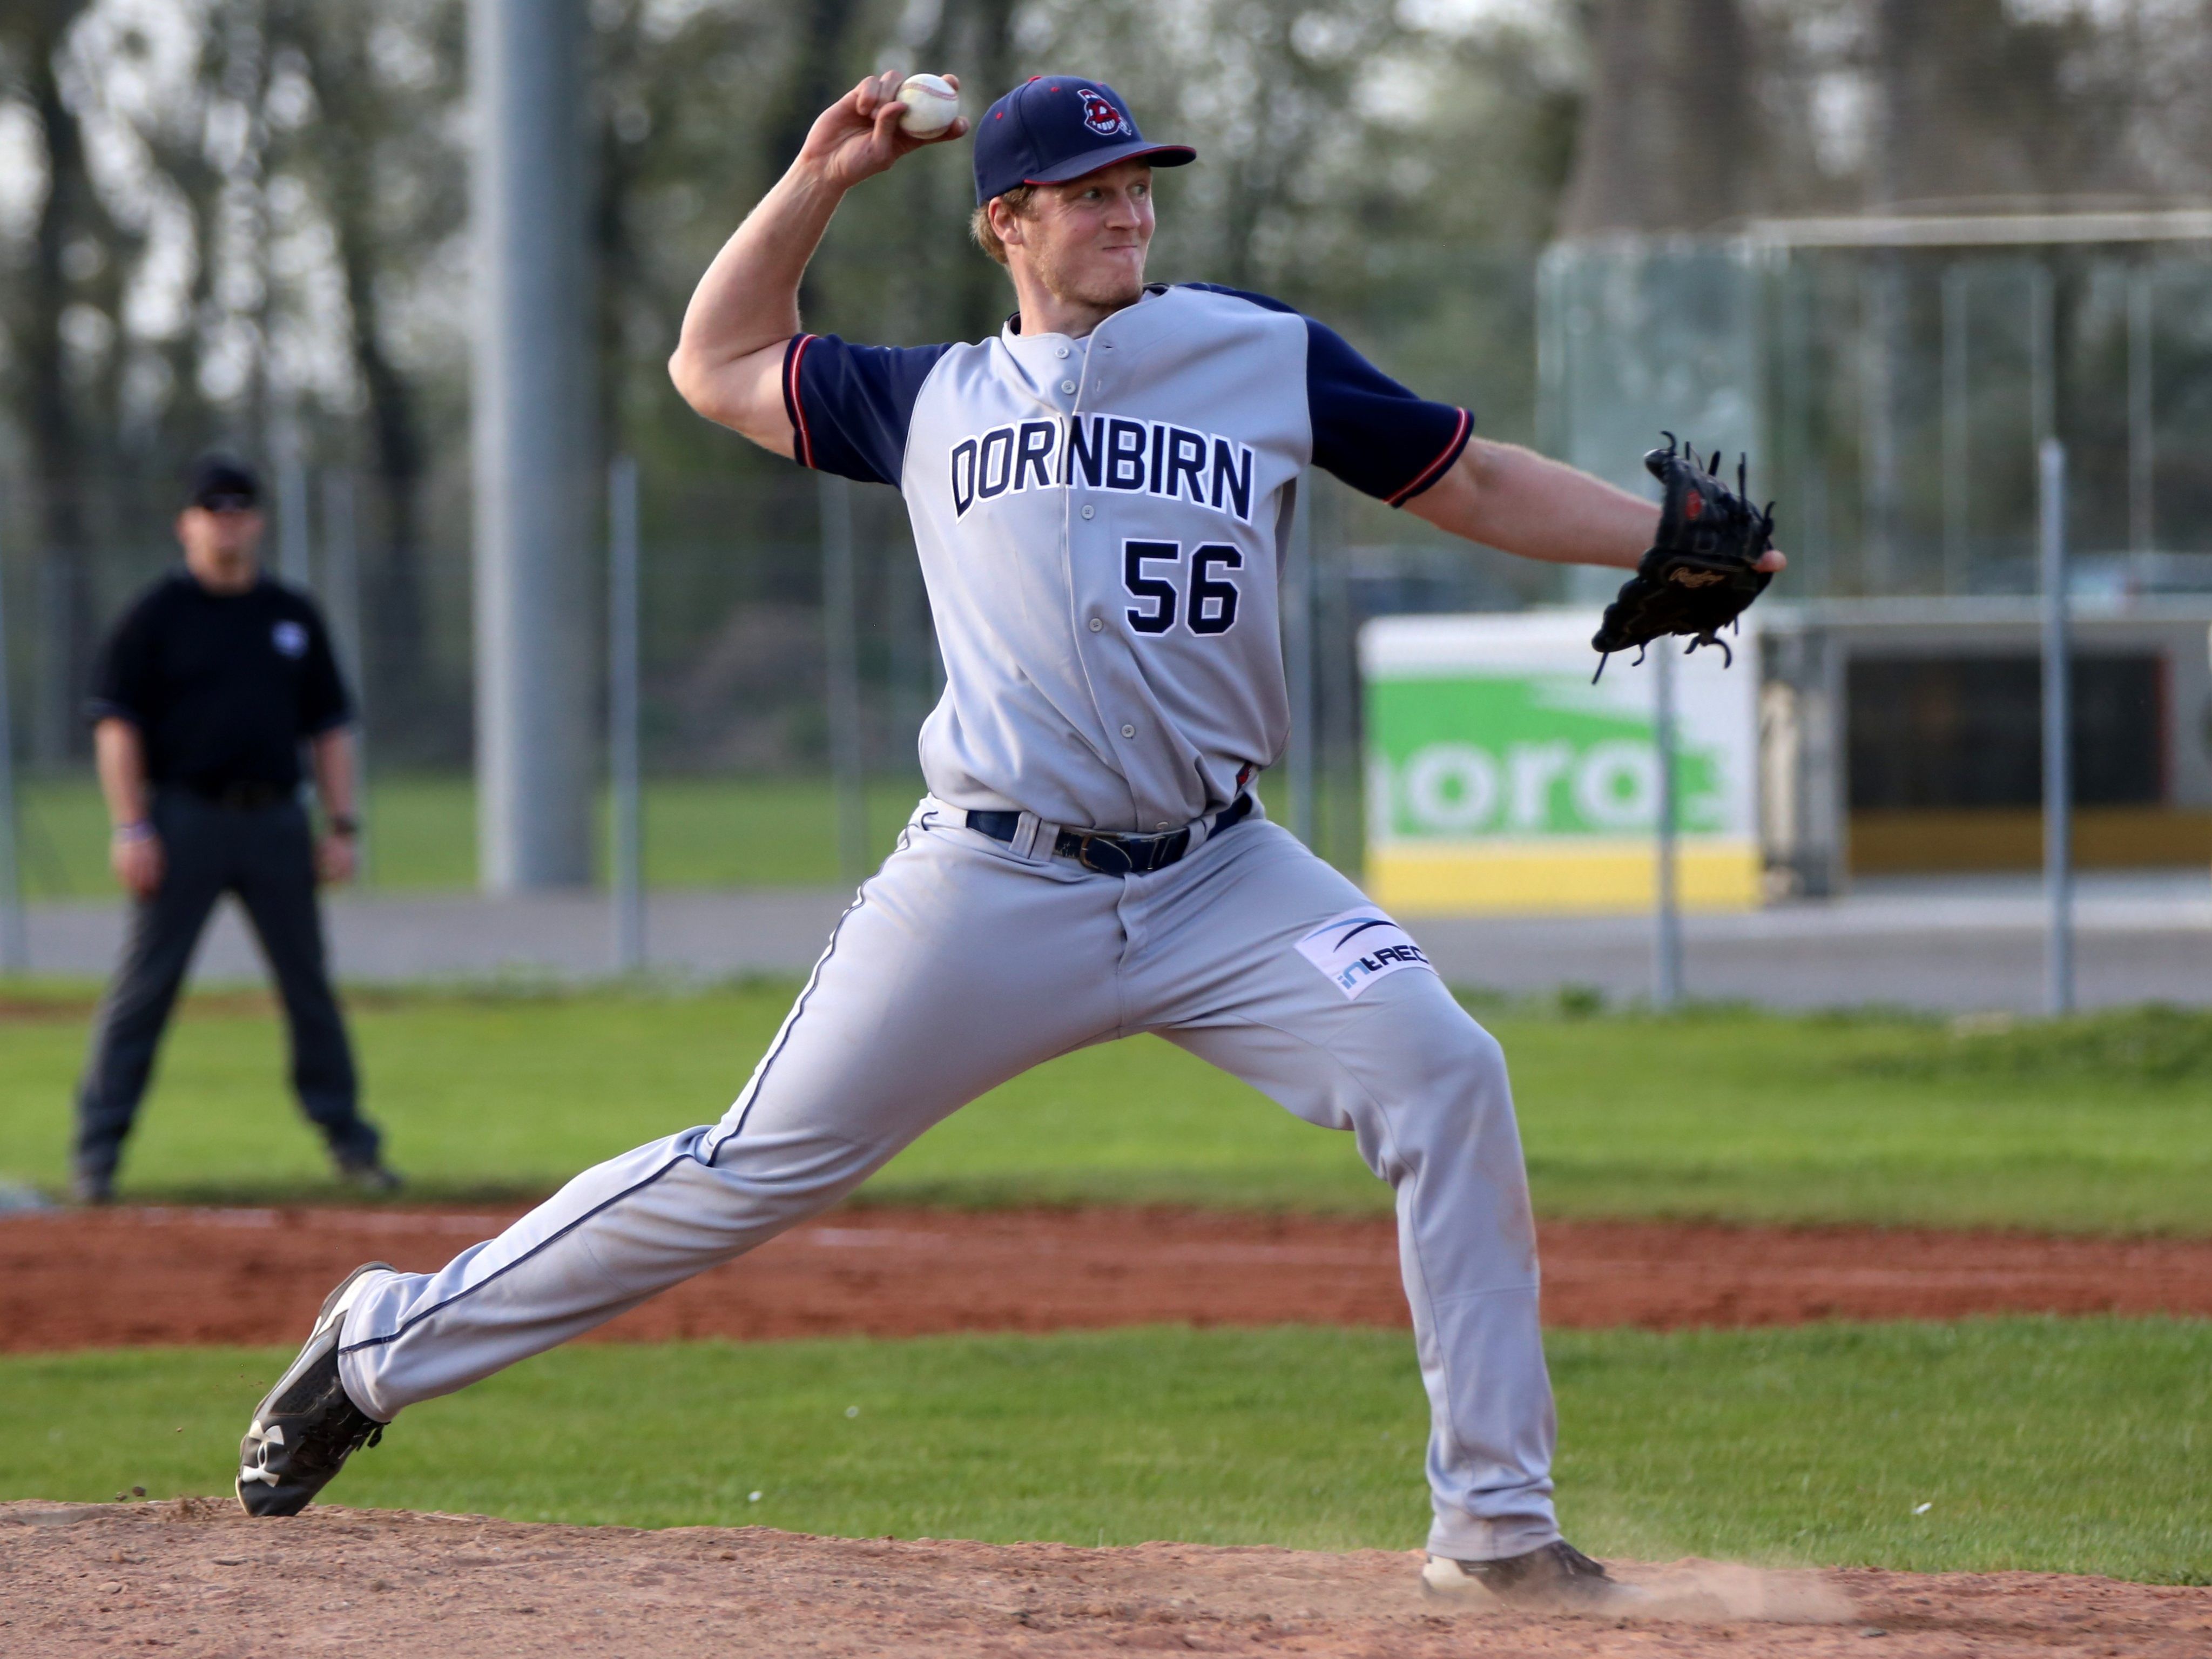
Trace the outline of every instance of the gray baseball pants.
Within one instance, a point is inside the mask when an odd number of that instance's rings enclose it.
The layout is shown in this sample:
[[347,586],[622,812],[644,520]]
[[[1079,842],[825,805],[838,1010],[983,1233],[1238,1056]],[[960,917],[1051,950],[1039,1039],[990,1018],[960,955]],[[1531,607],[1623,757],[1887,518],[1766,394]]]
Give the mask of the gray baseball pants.
[[[1299,949],[1317,928],[1366,905],[1358,889],[1281,830],[1258,817],[1224,831],[1163,872],[1121,878],[993,841],[926,799],[884,867],[865,884],[769,1049],[726,1115],[591,1169],[504,1232],[430,1275],[395,1273],[370,1280],[343,1320],[339,1368],[347,1394],[375,1419],[452,1391],[596,1326],[682,1279],[740,1255],[836,1203],[929,1127],[996,1085],[1059,1054],[1152,1031],[1252,1084],[1307,1122],[1352,1133],[1366,1164],[1395,1189],[1402,1270],[1432,1419],[1427,1466],[1436,1512],[1430,1549],[1468,1561],[1519,1554],[1559,1537],[1550,1495],[1554,1416],[1538,1327],[1538,1268],[1522,1160],[1502,1053],[1409,948],[1365,961],[1386,970],[1351,993]],[[1385,922],[1369,924],[1369,939],[1401,937]]]

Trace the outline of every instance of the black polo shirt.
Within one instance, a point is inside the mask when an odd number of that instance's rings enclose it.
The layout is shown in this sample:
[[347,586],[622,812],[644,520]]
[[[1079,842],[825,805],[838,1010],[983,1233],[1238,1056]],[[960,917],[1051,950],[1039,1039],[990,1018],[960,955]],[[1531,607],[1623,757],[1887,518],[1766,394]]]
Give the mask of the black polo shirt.
[[89,711],[92,719],[122,718],[143,733],[149,781],[211,792],[240,782],[294,787],[301,781],[301,742],[349,721],[352,710],[321,617],[309,599],[263,574],[250,589],[237,594],[214,594],[181,568],[153,585],[132,605],[106,643],[95,672]]

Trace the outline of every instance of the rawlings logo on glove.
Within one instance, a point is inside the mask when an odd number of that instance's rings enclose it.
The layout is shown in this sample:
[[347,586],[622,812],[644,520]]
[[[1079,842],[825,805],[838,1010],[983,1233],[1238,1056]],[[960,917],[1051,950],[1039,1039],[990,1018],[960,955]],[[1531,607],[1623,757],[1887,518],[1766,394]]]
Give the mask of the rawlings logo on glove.
[[1755,510],[1742,495],[1748,464],[1739,460],[1737,491],[1731,492],[1669,432],[1668,445],[1647,453],[1644,463],[1665,491],[1656,539],[1607,611],[1592,643],[1601,657],[1594,681],[1601,676],[1611,653],[1635,647],[1640,650],[1662,635],[1689,635],[1692,651],[1701,645],[1717,645],[1732,663],[1728,644],[1718,637],[1765,588],[1771,576],[1756,567],[1772,544],[1772,504]]

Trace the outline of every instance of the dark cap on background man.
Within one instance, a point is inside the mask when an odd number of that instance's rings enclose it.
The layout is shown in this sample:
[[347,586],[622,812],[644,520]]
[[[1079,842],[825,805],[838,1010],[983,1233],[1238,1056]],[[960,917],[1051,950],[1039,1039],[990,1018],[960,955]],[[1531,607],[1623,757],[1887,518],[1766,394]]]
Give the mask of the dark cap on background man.
[[1123,161],[1145,158],[1156,166],[1179,166],[1195,161],[1195,151],[1186,145],[1151,143],[1143,138],[1122,98],[1103,82],[1075,76],[1041,75],[1000,97],[984,114],[975,134],[974,162],[978,205],[1025,184],[1062,183]]
[[191,505],[216,512],[252,509],[258,503],[259,487],[257,477],[246,464],[229,455],[213,453],[201,457],[191,468],[189,484]]

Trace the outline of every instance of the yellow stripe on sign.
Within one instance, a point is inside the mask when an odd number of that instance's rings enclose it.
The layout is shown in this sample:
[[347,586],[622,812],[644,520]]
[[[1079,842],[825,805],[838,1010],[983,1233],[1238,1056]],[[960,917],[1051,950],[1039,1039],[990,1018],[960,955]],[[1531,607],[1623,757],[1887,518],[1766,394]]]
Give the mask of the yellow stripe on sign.
[[[1649,841],[1588,842],[1571,848],[1521,842],[1419,848],[1385,846],[1370,850],[1365,889],[1381,907],[1397,914],[1601,913],[1645,910],[1656,902],[1656,855]],[[1758,848],[1753,843],[1699,842],[1681,846],[1677,857],[1678,894],[1684,908],[1705,911],[1756,908],[1762,897],[1762,865]]]

